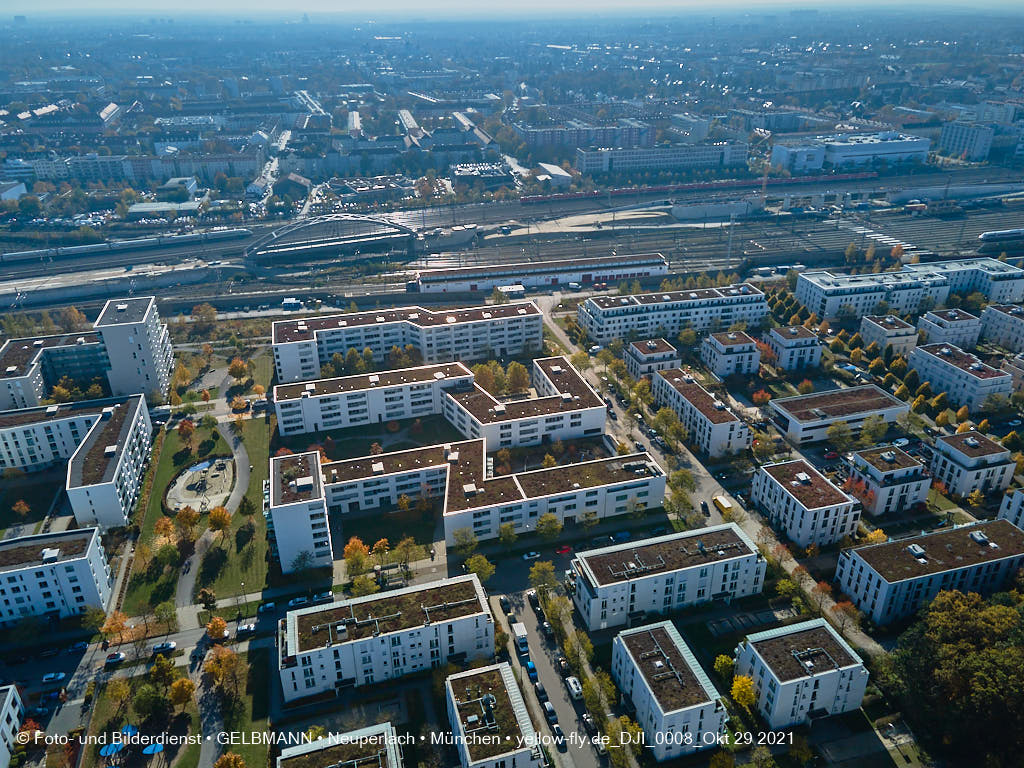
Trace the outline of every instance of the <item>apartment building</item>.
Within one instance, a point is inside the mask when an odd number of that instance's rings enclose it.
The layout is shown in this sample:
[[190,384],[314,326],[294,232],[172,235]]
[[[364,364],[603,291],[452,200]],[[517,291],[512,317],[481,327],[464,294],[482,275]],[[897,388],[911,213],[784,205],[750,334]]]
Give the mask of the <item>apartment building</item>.
[[767,563],[754,543],[734,522],[580,552],[570,564],[574,586],[573,601],[589,631],[641,623],[648,614],[664,614],[716,600],[728,601],[762,592]]
[[100,374],[110,367],[105,346],[97,334],[89,332],[6,340],[0,346],[0,411],[36,407],[49,396],[49,392],[63,375],[78,381],[86,381]]
[[932,306],[943,306],[951,292],[963,294],[981,291],[992,303],[1020,303],[1024,298],[1024,269],[986,257],[903,265],[900,271],[871,274],[849,275],[823,270],[809,270],[799,275],[795,296],[809,311],[824,319],[837,317],[842,310],[858,317],[868,314],[879,314],[879,302],[884,302],[888,309],[899,314],[918,314],[923,301]]
[[979,318],[963,310],[957,309],[930,310],[919,318],[917,327],[923,338],[923,344],[941,344],[954,345],[963,349],[974,349],[982,330],[982,323]]
[[990,304],[981,313],[982,337],[986,341],[1004,348],[1016,353],[1024,352],[1024,307],[1008,304]]
[[893,354],[907,356],[918,343],[918,333],[915,327],[895,315],[865,315],[861,320],[859,331],[864,343],[864,349],[875,342],[883,353],[887,347],[892,347]]
[[283,748],[276,760],[276,768],[311,768],[315,766],[350,766],[371,765],[377,768],[403,768],[404,762],[401,738],[391,722],[387,721],[344,733],[332,733],[324,737]]
[[766,333],[765,338],[776,359],[776,367],[785,370],[796,370],[819,367],[822,354],[822,343],[815,333],[802,326],[797,325],[771,329]]
[[275,547],[283,574],[300,571],[307,568],[328,567],[333,563],[332,543],[327,511],[327,502],[320,466],[320,455],[316,452],[270,458],[270,492],[268,534],[273,533]]
[[1013,578],[1024,563],[1024,532],[1005,519],[998,519],[878,544],[845,549],[840,553],[835,580],[839,587],[870,620],[878,625],[884,625],[913,614],[942,590],[987,593],[998,591]]
[[623,355],[627,373],[635,379],[651,375],[656,371],[679,367],[681,363],[680,352],[664,338],[658,338],[632,342],[626,346]]
[[861,502],[865,511],[874,516],[881,515],[896,511],[906,510],[926,501],[932,482],[922,463],[899,448],[889,445],[853,452],[848,460],[850,482],[853,486],[850,490]]
[[433,364],[529,354],[543,349],[543,325],[541,312],[533,302],[518,302],[509,304],[437,311],[412,307],[318,316],[274,322],[272,331],[275,365],[279,383],[287,383],[319,378],[321,364],[328,362],[335,353],[346,354],[351,347],[359,351],[371,350],[374,360],[383,360],[394,347],[403,348],[410,344],[419,352],[424,363]]
[[16,739],[25,716],[25,708],[16,684],[0,686],[0,768],[6,768],[10,763],[11,757],[18,745]]
[[442,414],[468,439],[484,438],[486,452],[493,452],[506,447],[545,444],[557,441],[601,436],[608,415],[605,403],[565,357],[535,358],[531,377],[537,397],[497,399],[478,386],[445,389]]
[[449,721],[462,768],[540,768],[547,765],[541,747],[541,738],[535,729],[512,668],[506,661],[448,676],[445,682],[446,705]]
[[792,541],[802,547],[829,545],[855,533],[860,514],[860,503],[838,488],[805,461],[796,460],[761,466],[754,476],[751,488],[751,500],[767,518],[773,528],[782,532]]
[[1010,396],[1012,389],[1012,379],[1009,373],[993,368],[984,363],[975,355],[950,344],[930,344],[916,347],[911,353],[908,360],[909,367],[917,370],[921,380],[930,382],[933,393],[946,392],[950,403],[955,406],[967,405],[971,412],[978,410],[991,395]]
[[747,424],[738,418],[723,402],[696,383],[686,371],[679,368],[656,372],[653,378],[652,393],[656,405],[669,407],[677,414],[682,424],[687,429],[690,443],[707,456],[715,458],[744,450],[751,445],[751,433]]
[[987,159],[991,148],[994,135],[994,129],[992,125],[974,123],[963,121],[953,121],[944,124],[939,137],[939,150],[948,155],[974,162],[982,162]]
[[889,424],[894,424],[898,417],[909,411],[909,405],[893,397],[875,385],[866,385],[778,399],[770,402],[773,413],[773,421],[783,434],[794,444],[802,444],[825,440],[828,428],[838,422],[845,422],[855,434],[859,432],[865,420],[872,416],[880,416]]
[[976,489],[986,494],[1007,489],[1012,479],[1017,466],[1010,456],[1010,450],[980,433],[974,430],[950,436],[941,436],[936,439],[931,461],[931,469],[934,480],[943,482],[949,493],[965,497]]
[[754,681],[758,710],[773,731],[810,723],[814,719],[859,710],[864,696],[869,676],[863,661],[825,619],[819,618],[748,635],[736,647],[735,674],[748,676]]
[[744,143],[717,142],[708,144],[687,144],[652,147],[605,147],[576,149],[575,166],[582,174],[593,174],[621,172],[645,169],[746,167],[747,161],[748,145]]
[[620,296],[603,296],[591,297],[578,306],[578,321],[593,341],[599,344],[609,344],[613,339],[640,338],[655,338],[661,336],[674,336],[686,328],[703,331],[727,328],[739,322],[756,325],[764,319],[768,312],[764,294],[751,284],[744,283],[725,287]]
[[760,352],[753,338],[743,332],[719,332],[710,334],[703,339],[700,349],[701,358],[710,371],[720,378],[736,374],[743,375],[752,375],[758,373],[760,361]]
[[101,336],[111,366],[107,374],[112,394],[125,395],[140,393],[147,397],[158,394],[160,400],[167,396],[173,365],[173,350],[166,324],[161,323],[154,296],[108,300],[94,324],[94,329]]
[[33,471],[67,462],[66,491],[78,524],[108,528],[126,525],[139,493],[149,458],[152,427],[145,401],[140,394],[129,398],[113,398],[0,412],[0,470],[11,468]]
[[279,671],[284,698],[288,702],[347,688],[371,685],[455,663],[494,658],[494,624],[483,588],[476,576],[472,574],[290,611],[278,626]]
[[473,373],[461,361],[373,373],[278,385],[274,389],[274,402],[280,434],[288,435],[332,430],[426,416],[441,413],[446,393],[451,390],[472,389]]
[[728,715],[721,696],[672,622],[666,621],[621,631],[613,640],[611,674],[623,695],[629,699],[635,709],[635,720],[644,732],[645,742],[657,762],[672,759],[716,746],[725,732]]
[[113,576],[108,565],[97,528],[83,528],[69,531],[11,538],[0,541],[0,626],[9,626],[30,616],[65,618],[77,615],[89,608],[106,609],[111,596]]

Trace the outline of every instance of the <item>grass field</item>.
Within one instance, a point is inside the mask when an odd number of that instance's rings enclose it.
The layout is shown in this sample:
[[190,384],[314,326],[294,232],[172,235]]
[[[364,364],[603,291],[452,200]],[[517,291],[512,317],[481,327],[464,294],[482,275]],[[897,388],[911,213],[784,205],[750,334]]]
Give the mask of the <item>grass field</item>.
[[[256,648],[240,655],[249,667],[245,693],[233,710],[224,713],[224,727],[226,731],[244,734],[266,732],[268,727],[269,698],[271,686],[266,684],[270,660],[270,649]],[[268,745],[264,743],[238,743],[224,751],[233,751],[241,756],[249,768],[262,768],[267,765]]]

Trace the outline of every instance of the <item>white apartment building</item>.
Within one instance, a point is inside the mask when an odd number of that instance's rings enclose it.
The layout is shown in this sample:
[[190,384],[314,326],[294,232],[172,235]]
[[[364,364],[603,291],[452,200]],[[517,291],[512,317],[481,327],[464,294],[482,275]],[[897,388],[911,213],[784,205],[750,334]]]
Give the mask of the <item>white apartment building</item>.
[[25,715],[25,709],[16,684],[0,686],[0,768],[7,768],[10,762],[11,757],[18,745],[16,739]]
[[110,367],[104,344],[97,334],[89,332],[69,334],[5,340],[0,346],[0,411],[35,407],[48,397],[50,389],[63,375],[82,382],[101,374]]
[[607,414],[606,404],[564,356],[534,359],[532,377],[536,397],[497,399],[478,386],[445,389],[442,414],[468,439],[484,438],[486,452],[493,452],[505,447],[546,444],[558,441],[603,435]]
[[308,768],[312,764],[324,766],[349,765],[353,768],[360,765],[371,765],[377,768],[403,768],[404,762],[400,737],[391,722],[387,721],[344,733],[332,733],[324,737],[283,748],[276,760],[276,768]]
[[762,321],[768,312],[764,294],[751,284],[744,283],[731,286],[622,296],[603,296],[591,297],[578,306],[578,321],[593,341],[599,344],[607,344],[614,339],[638,338],[655,338],[661,336],[674,336],[686,328],[702,331],[730,327],[740,321],[754,326]]
[[982,329],[982,323],[979,318],[963,310],[957,309],[930,310],[918,319],[918,331],[924,333],[923,344],[941,344],[954,345],[966,350],[975,348]]
[[9,626],[29,616],[50,616],[60,618],[75,616],[92,607],[106,610],[112,592],[113,576],[108,565],[97,528],[83,528],[70,531],[19,537],[0,540],[0,626]]
[[933,393],[946,392],[950,403],[957,406],[967,405],[970,411],[978,410],[991,395],[1004,395],[1008,397],[1012,390],[1012,379],[1010,374],[993,368],[984,363],[975,355],[950,344],[932,344],[915,347],[908,360],[909,367],[917,370],[921,380],[930,382]]
[[108,375],[112,395],[126,395],[141,393],[147,397],[157,393],[162,400],[168,393],[173,365],[173,350],[166,324],[161,323],[154,296],[108,300],[94,324],[94,328],[103,341],[110,364]]
[[1005,519],[998,519],[873,545],[845,549],[840,553],[835,580],[842,592],[876,625],[883,625],[913,614],[942,590],[987,593],[1000,590],[1008,580],[1012,580],[1024,562],[1024,532]]
[[881,446],[854,452],[848,462],[851,482],[856,486],[850,490],[862,503],[864,510],[874,516],[910,509],[915,505],[926,501],[931,485],[930,477],[925,475],[924,464],[895,446]]
[[940,151],[953,157],[965,159],[974,162],[981,162],[987,159],[991,148],[994,135],[994,128],[990,125],[960,121],[952,121],[944,124],[940,134],[938,147]]
[[880,416],[889,424],[894,424],[898,417],[909,411],[909,405],[895,398],[875,385],[853,387],[772,400],[773,421],[788,440],[797,445],[825,440],[830,426],[838,422],[845,422],[855,434],[859,432],[865,420],[872,416]]
[[822,170],[825,158],[825,149],[823,145],[812,143],[778,143],[773,145],[770,162],[772,166],[786,169],[793,173],[798,174]]
[[879,349],[884,352],[891,345],[894,355],[907,356],[918,343],[918,333],[916,328],[911,324],[894,315],[865,315],[861,320],[859,331],[864,343],[864,349],[876,342]]
[[288,435],[332,430],[426,416],[441,413],[447,390],[472,387],[473,373],[460,362],[455,362],[288,384],[280,384],[274,387],[274,402],[280,434]]
[[583,174],[610,173],[646,169],[747,167],[748,144],[743,143],[718,142],[707,144],[688,144],[652,147],[622,147],[576,148],[575,167]]
[[1024,307],[1006,304],[991,304],[984,309],[981,316],[982,330],[982,337],[988,342],[1004,348],[1016,353],[1024,352]]
[[820,618],[748,635],[736,648],[735,674],[748,676],[754,680],[758,710],[773,731],[810,723],[813,719],[855,711],[860,708],[866,690],[869,674],[862,660],[825,619]]
[[882,162],[893,165],[909,162],[926,162],[931,143],[929,138],[889,131],[870,134],[845,134],[816,137],[815,141],[824,147],[826,164],[837,168],[858,167]]
[[986,257],[904,265],[900,271],[874,274],[849,275],[823,270],[811,270],[800,274],[794,296],[810,311],[824,319],[837,317],[842,309],[858,317],[877,313],[879,302],[885,302],[890,310],[902,314],[917,314],[925,298],[931,306],[943,306],[951,292],[963,294],[981,291],[992,303],[1020,303],[1024,298],[1024,269]]
[[494,658],[494,624],[483,588],[475,575],[471,574],[372,595],[289,611],[278,627],[279,671],[285,702],[333,691],[375,684],[454,663]]
[[1020,489],[1016,489],[1005,494],[1002,501],[998,515],[999,518],[1007,520],[1024,531],[1024,492]]
[[944,483],[949,493],[965,497],[976,489],[986,494],[1006,489],[1012,480],[1017,466],[1010,456],[1010,451],[981,433],[973,431],[937,438],[931,461],[931,467],[933,478]]
[[719,332],[710,334],[703,339],[700,350],[701,359],[712,373],[721,378],[736,374],[744,375],[757,373],[759,369],[760,353],[754,340],[744,332]]
[[816,334],[801,325],[773,328],[766,333],[765,338],[769,346],[776,356],[776,366],[783,370],[798,370],[808,368],[814,368],[820,365],[822,353],[822,343]]
[[677,415],[688,433],[690,443],[707,456],[715,458],[744,450],[750,446],[752,438],[749,427],[732,412],[723,402],[696,383],[686,371],[679,368],[656,372],[653,378],[652,393],[656,405],[670,407]]
[[714,747],[725,730],[728,715],[721,696],[671,621],[666,621],[621,631],[613,640],[611,674],[623,695],[631,701],[636,711],[635,720],[644,732],[646,745],[657,762],[672,759]]
[[623,355],[627,373],[635,379],[651,375],[656,371],[679,367],[682,360],[677,349],[666,340],[662,338],[631,342],[626,346]]
[[751,500],[765,515],[773,528],[784,533],[790,540],[802,547],[831,545],[855,533],[860,514],[860,503],[838,488],[805,461],[796,460],[761,466],[754,476],[751,488]]
[[320,457],[316,452],[270,458],[270,496],[268,534],[272,533],[282,572],[286,574],[307,568],[328,567],[333,563],[332,543],[327,512],[327,503],[320,466]]
[[150,456],[152,426],[145,401],[140,394],[129,398],[107,399],[0,412],[0,469],[12,468],[33,471],[67,461],[66,491],[78,525],[97,525],[104,529],[126,525],[139,493]]
[[370,349],[375,360],[384,360],[392,348],[413,345],[426,364],[527,354],[543,349],[543,325],[541,312],[533,302],[518,302],[509,304],[437,311],[413,307],[317,316],[274,322],[272,334],[276,372],[279,382],[286,383],[319,378],[321,364],[328,362],[335,353],[346,354],[351,347],[359,351]]
[[734,523],[718,525],[580,552],[571,562],[571,577],[575,586],[573,601],[589,631],[593,631],[642,622],[648,614],[660,615],[716,600],[728,601],[762,592],[767,563],[753,541]]
[[446,709],[462,768],[542,768],[546,763],[541,747],[541,738],[535,729],[512,668],[507,661],[451,675],[445,681]]

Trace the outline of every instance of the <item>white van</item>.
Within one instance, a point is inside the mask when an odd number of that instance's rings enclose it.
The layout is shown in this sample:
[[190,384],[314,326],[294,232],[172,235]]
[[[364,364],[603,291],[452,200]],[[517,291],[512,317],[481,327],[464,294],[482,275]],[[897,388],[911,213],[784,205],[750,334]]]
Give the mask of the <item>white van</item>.
[[566,686],[570,696],[574,700],[578,700],[582,699],[582,687],[578,678],[574,676],[570,676],[565,679]]

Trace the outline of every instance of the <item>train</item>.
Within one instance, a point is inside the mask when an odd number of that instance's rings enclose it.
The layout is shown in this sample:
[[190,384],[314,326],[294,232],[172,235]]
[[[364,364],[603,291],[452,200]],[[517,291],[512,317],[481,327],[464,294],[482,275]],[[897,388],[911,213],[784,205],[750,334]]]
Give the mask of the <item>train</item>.
[[[623,197],[641,194],[656,194],[707,190],[754,189],[761,187],[762,181],[758,179],[746,179],[742,180],[726,180],[667,185],[621,188],[600,191],[555,193],[544,195],[530,195],[519,198],[521,204],[535,204],[612,197]],[[768,179],[767,185],[773,188],[779,186],[793,186],[816,183],[827,183],[877,178],[879,174],[875,172],[859,172],[854,173]]]
[[1014,229],[991,231],[985,232],[979,235],[979,240],[983,243],[994,243],[1012,241],[1016,241],[1024,239],[1024,229]]
[[245,238],[252,236],[252,231],[244,228],[222,228],[203,232],[173,235],[164,235],[126,240],[112,240],[94,244],[4,253],[0,255],[0,263],[8,263],[48,259],[67,258],[110,252],[173,247],[195,243],[203,243]]

